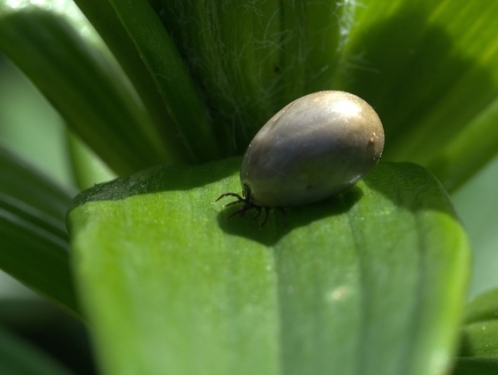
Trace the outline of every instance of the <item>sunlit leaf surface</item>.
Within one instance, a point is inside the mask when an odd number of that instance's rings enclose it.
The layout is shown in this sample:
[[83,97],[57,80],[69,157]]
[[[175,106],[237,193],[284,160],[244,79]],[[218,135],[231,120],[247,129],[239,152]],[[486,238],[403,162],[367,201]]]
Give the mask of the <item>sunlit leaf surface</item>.
[[189,168],[155,168],[93,188],[79,195],[68,218],[74,253],[73,263],[87,317],[92,326],[105,373],[246,374],[414,374],[426,375],[443,373],[449,366],[455,348],[469,265],[467,240],[438,181],[423,169],[411,164],[380,164],[365,180],[344,194],[317,204],[271,213],[267,225],[260,229],[251,212],[242,217],[227,218],[238,208],[213,202],[220,193],[240,190],[237,172],[240,158]]

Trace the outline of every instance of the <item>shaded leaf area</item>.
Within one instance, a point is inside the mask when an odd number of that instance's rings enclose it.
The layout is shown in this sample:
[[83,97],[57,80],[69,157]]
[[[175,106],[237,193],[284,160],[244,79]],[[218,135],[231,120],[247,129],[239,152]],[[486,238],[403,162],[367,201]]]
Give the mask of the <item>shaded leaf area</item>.
[[0,174],[0,236],[1,240],[0,263],[0,268],[31,288],[49,298],[58,304],[74,312],[78,310],[71,272],[69,265],[69,239],[65,226],[65,213],[71,202],[71,196],[47,178],[6,151],[0,148],[0,165],[5,173]]
[[49,357],[21,339],[10,333],[2,328],[0,328],[0,373],[4,374],[19,375],[68,375],[72,373]]
[[359,6],[343,56],[343,60],[335,81],[338,86],[361,96],[377,110],[384,124],[387,140],[385,156],[392,160],[408,160],[428,166],[449,190],[454,189],[463,183],[497,153],[498,129],[495,125],[498,118],[496,100],[498,96],[498,43],[495,37],[498,27],[498,3],[491,2],[484,13],[480,4],[466,1],[442,0],[436,4],[429,0],[419,2],[401,1],[387,2],[379,0],[370,0],[363,6]]
[[498,319],[493,320],[471,323],[464,326],[462,330],[462,342],[460,352],[460,356],[477,357],[498,358]]
[[466,315],[465,324],[462,329],[462,342],[459,355],[467,357],[485,357],[498,359],[498,289],[494,289],[477,297],[469,303],[466,309]]
[[32,7],[23,10],[13,11],[0,9],[0,48],[36,85],[65,119],[69,127],[83,140],[114,170],[119,173],[129,173],[156,163],[182,160],[181,143],[172,137],[161,137],[149,115],[144,111],[133,90],[112,60],[100,50],[91,45],[77,33],[65,18],[51,12]]
[[104,373],[261,374],[440,374],[449,369],[461,316],[469,267],[468,243],[444,191],[438,182],[422,168],[411,164],[382,163],[362,182],[343,194],[316,204],[271,213],[267,224],[261,229],[250,212],[243,217],[228,218],[238,207],[213,202],[221,193],[240,190],[237,173],[241,160],[235,159],[193,167],[157,167],[86,190],[77,197],[68,218],[74,253],[74,267],[87,317],[95,329],[94,334]]
[[454,371],[453,370],[452,375],[493,375],[498,373],[498,360],[494,359],[480,358],[458,358]]
[[258,129],[274,114],[291,101],[307,93],[330,88],[331,77],[338,62],[338,46],[341,42],[341,23],[351,7],[344,1],[344,6],[339,6],[339,2],[326,0],[308,2],[280,1],[220,2],[198,1],[163,1],[159,15],[192,72],[193,77],[203,91],[212,116],[218,125],[218,134],[231,154],[241,154]]
[[[337,46],[343,43],[343,25],[350,16],[351,5],[327,0],[308,2],[281,2],[272,0],[263,2],[232,2],[178,1],[130,2],[86,0],[75,1],[96,28],[118,59],[133,83],[151,114],[173,127],[187,140],[188,148],[206,161],[222,155],[241,154],[256,131],[276,112],[292,100],[306,93],[328,88],[337,60]],[[214,133],[221,147],[217,148],[212,138]]]
[[76,2],[87,15],[108,42],[111,49],[119,57],[123,67],[129,75],[144,103],[157,122],[162,134],[186,146],[188,155],[187,161],[194,162],[209,161],[220,157],[219,148],[216,141],[210,116],[197,88],[170,37],[151,7],[146,1],[133,2],[90,0],[77,0]]

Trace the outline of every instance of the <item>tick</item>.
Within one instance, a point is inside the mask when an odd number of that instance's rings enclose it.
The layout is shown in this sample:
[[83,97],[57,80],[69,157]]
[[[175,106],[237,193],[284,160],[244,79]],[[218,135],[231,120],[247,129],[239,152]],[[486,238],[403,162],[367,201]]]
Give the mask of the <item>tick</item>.
[[265,210],[265,217],[261,225],[265,224],[268,218],[268,211],[273,208],[281,210],[285,207],[299,206],[320,201],[335,195],[349,188],[366,175],[376,164],[380,158],[384,147],[384,130],[378,115],[370,105],[358,96],[343,91],[320,91],[302,97],[290,103],[273,116],[259,131],[249,145],[244,156],[240,172],[242,195],[234,193],[224,193],[217,200],[230,196],[237,199],[227,205],[240,203],[243,207],[229,216],[241,215],[252,209],[257,211],[256,220]]

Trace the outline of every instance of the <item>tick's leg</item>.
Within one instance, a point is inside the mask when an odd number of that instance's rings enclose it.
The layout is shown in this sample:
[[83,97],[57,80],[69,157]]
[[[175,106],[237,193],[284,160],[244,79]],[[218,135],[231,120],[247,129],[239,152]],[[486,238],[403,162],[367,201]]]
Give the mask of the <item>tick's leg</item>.
[[245,201],[245,199],[241,196],[239,194],[233,193],[227,192],[229,193],[224,193],[219,196],[215,201],[216,202],[225,197],[230,196],[234,197],[238,199],[238,201]]
[[237,200],[229,203],[224,206],[228,206],[242,202],[242,203],[246,203],[246,201],[243,197],[238,194],[234,193],[223,193],[225,194],[221,194],[215,201],[216,202],[223,198],[228,196],[237,198]]
[[243,200],[236,200],[234,201],[233,201],[229,203],[225,204],[224,208],[225,207],[226,207],[236,204],[243,203],[247,203]]
[[245,204],[244,206],[235,212],[231,214],[228,218],[229,219],[233,217],[234,216],[239,215],[243,216],[245,213],[247,211],[256,207],[251,205]]
[[261,229],[264,225],[265,225],[267,221],[269,216],[269,212],[270,208],[268,207],[264,207],[265,212],[265,216],[263,221],[260,226]]

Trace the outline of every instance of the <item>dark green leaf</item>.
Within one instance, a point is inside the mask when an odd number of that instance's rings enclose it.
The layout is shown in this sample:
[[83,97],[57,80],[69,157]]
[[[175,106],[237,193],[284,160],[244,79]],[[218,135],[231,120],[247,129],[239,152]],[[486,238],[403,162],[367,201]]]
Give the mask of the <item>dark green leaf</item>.
[[313,91],[331,88],[331,78],[336,72],[335,68],[340,61],[339,48],[344,40],[343,27],[351,13],[351,6],[345,3],[326,0],[313,1],[283,2],[274,0],[241,2],[180,1],[162,0],[163,6],[162,12],[164,23],[190,68],[199,86],[204,92],[212,111],[211,115],[218,126],[219,138],[223,137],[224,147],[232,153],[242,153],[255,133],[268,119],[285,105],[300,96]]
[[495,320],[483,321],[467,324],[463,327],[462,338],[462,342],[460,352],[460,356],[493,358],[498,359],[498,319],[493,319]]
[[11,375],[69,375],[70,372],[43,353],[34,348],[29,344],[9,333],[2,328],[0,331],[0,373]]
[[498,373],[498,360],[494,359],[482,358],[467,358],[459,357],[455,367],[454,373],[453,371],[451,375],[494,375]]

